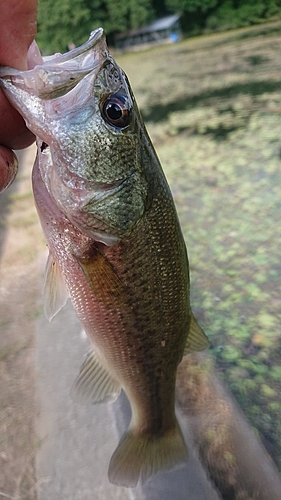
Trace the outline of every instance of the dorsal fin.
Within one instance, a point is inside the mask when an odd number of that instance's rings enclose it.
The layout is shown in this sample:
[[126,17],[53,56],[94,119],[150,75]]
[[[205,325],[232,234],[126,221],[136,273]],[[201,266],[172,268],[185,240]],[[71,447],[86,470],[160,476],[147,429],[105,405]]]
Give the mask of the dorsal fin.
[[71,394],[76,401],[86,404],[88,403],[92,403],[112,402],[117,398],[121,390],[120,384],[116,381],[98,359],[94,351],[92,349],[87,355],[85,360],[81,367],[80,372],[72,387]]
[[57,263],[50,252],[46,264],[45,276],[45,280],[43,293],[44,301],[44,311],[47,319],[51,321],[52,319],[65,304],[67,300],[68,296],[68,292],[63,278],[62,273]]
[[198,324],[192,312],[191,314],[191,318],[188,336],[184,352],[184,356],[185,355],[194,351],[201,351],[207,349],[210,345],[210,343],[207,337],[202,329]]

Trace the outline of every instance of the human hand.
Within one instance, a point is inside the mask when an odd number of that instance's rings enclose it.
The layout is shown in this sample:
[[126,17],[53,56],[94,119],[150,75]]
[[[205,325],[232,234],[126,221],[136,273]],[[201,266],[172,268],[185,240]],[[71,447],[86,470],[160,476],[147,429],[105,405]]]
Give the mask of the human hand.
[[[12,67],[22,70],[30,69],[35,65],[36,57],[36,48],[32,45],[36,32],[36,22],[37,0],[5,0],[1,2],[1,10],[0,17],[1,21],[0,40],[0,65]],[[12,149],[20,149],[29,146],[34,140],[34,136],[26,127],[24,121],[20,115],[10,104],[0,89],[0,192],[11,184],[17,172],[17,159]]]

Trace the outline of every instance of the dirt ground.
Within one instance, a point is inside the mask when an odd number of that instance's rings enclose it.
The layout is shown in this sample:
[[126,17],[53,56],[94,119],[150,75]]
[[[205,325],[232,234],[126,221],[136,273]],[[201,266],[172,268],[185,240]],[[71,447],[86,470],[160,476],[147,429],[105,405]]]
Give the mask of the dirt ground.
[[18,500],[36,500],[36,485],[34,467],[34,458],[38,444],[35,433],[35,422],[36,414],[34,360],[35,352],[35,333],[34,320],[40,312],[39,270],[38,257],[45,245],[34,205],[31,184],[31,170],[35,153],[35,145],[27,150],[18,154],[20,166],[19,172],[15,182],[9,189],[0,195],[0,314],[0,377],[1,381],[0,398],[0,499],[7,498]]

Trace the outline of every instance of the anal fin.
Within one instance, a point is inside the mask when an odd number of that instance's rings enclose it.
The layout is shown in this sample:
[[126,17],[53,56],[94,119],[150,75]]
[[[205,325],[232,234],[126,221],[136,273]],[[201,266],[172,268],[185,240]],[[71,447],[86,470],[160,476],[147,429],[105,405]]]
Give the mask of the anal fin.
[[191,319],[190,324],[189,331],[186,344],[184,351],[184,355],[188,354],[195,351],[201,351],[206,349],[210,346],[210,342],[202,329],[198,324],[192,312],[191,314]]
[[121,390],[120,384],[111,376],[98,359],[94,351],[92,349],[87,355],[85,360],[81,367],[80,372],[72,387],[71,394],[75,400],[81,403],[88,404],[112,402],[117,398]]

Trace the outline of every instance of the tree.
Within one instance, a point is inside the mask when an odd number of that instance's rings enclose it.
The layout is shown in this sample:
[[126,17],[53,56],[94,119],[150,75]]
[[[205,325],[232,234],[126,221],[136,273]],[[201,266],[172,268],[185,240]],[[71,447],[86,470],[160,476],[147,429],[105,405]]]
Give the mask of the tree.
[[182,15],[182,23],[185,31],[193,33],[199,33],[206,28],[213,31],[233,28],[255,24],[274,17],[280,16],[281,10],[281,0],[166,0],[167,6],[173,11],[179,11]]
[[106,0],[106,4],[109,16],[109,30],[121,32],[130,29],[134,29],[139,27],[145,24],[151,20],[153,16],[153,9],[151,0]]
[[173,11],[186,12],[193,13],[199,11],[205,14],[209,10],[213,9],[221,2],[218,0],[166,0],[166,5]]
[[57,51],[64,51],[68,49],[68,44],[72,42],[76,45],[80,45],[88,38],[91,31],[98,27],[103,27],[107,35],[128,30],[133,28],[137,28],[152,20],[154,11],[153,12],[152,0],[44,0],[40,0],[38,12],[38,35],[37,39],[40,47],[44,53],[51,53]]
[[183,30],[188,33],[197,34],[201,33],[205,27],[208,16],[212,14],[220,4],[224,0],[166,0],[166,4],[169,9],[174,12],[179,12],[181,15],[181,23]]
[[68,44],[72,42],[78,45],[85,41],[88,37],[90,32],[95,28],[99,26],[103,23],[105,16],[105,11],[103,7],[103,0],[40,0],[38,8],[38,32],[37,39],[40,47],[44,53],[50,53],[58,51],[64,51],[68,48]]

